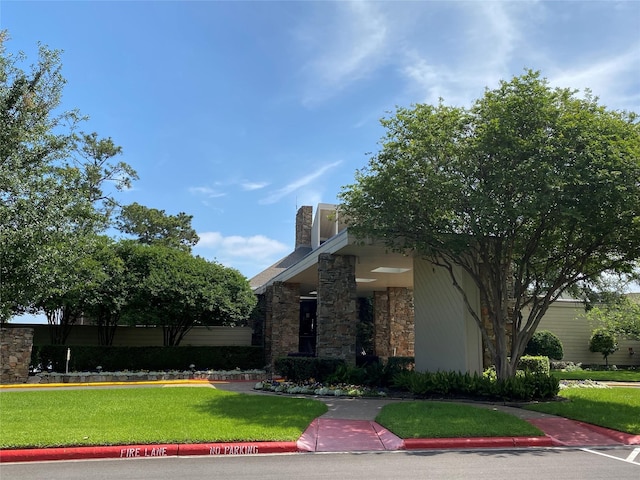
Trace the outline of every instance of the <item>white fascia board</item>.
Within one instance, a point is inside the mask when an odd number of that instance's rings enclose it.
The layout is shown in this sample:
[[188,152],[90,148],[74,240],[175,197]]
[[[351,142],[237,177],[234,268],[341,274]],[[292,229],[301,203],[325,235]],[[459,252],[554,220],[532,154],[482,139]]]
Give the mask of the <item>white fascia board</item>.
[[[350,237],[349,239],[348,230],[345,229],[337,235],[326,241],[319,247],[313,250],[297,263],[280,273],[263,285],[254,291],[257,294],[263,294],[268,286],[276,282],[285,282],[300,273],[318,264],[318,258],[320,254],[325,253],[333,254],[350,244]],[[354,239],[351,239],[351,243],[353,243]]]

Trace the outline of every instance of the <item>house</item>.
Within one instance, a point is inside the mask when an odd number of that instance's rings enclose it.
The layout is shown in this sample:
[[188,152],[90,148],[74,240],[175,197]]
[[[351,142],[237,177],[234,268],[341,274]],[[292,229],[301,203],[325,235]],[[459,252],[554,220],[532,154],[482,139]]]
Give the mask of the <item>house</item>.
[[[384,358],[392,356],[415,356],[417,370],[448,370],[478,372],[484,367],[481,334],[458,292],[453,287],[447,272],[425,260],[388,251],[383,244],[353,237],[342,221],[335,205],[319,204],[313,217],[311,206],[301,206],[296,215],[296,239],[294,251],[251,279],[250,283],[259,300],[262,320],[259,334],[263,338],[267,360],[272,363],[278,357],[292,354],[340,358],[353,365],[361,352],[356,351],[357,326],[362,304],[370,299],[373,307],[373,351],[365,352]],[[466,278],[464,287],[468,293],[469,301],[480,311],[479,295],[470,278]]]
[[[390,252],[380,243],[353,237],[341,220],[335,205],[319,204],[313,217],[311,206],[302,206],[296,214],[296,241],[294,251],[249,281],[258,298],[262,313],[262,321],[258,329],[254,324],[254,334],[263,341],[267,358],[271,364],[278,357],[292,354],[342,358],[352,365],[362,352],[356,348],[357,326],[363,319],[364,305],[370,302],[373,308],[373,350],[364,352],[383,358],[394,356],[415,356],[416,369],[423,371],[445,370],[479,372],[492,363],[483,345],[479,329],[451,282],[448,272],[423,259]],[[584,305],[576,300],[563,299],[552,303],[537,329],[553,331],[564,345],[566,361],[594,364],[602,363],[601,355],[588,350],[589,338],[594,327],[584,317]],[[640,366],[640,341],[620,338],[620,349],[608,359],[613,365]],[[478,312],[482,312],[477,288],[469,277],[461,275],[463,287],[473,308]]]

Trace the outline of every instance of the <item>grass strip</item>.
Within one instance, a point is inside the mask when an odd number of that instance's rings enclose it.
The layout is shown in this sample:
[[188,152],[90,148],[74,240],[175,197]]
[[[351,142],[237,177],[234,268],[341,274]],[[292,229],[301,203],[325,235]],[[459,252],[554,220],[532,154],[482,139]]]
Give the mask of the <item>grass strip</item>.
[[527,409],[556,415],[632,434],[640,434],[640,388],[623,388],[617,387],[608,389],[596,388],[568,388],[561,391],[560,396],[567,398],[569,402],[549,402],[526,406]]
[[592,371],[590,370],[564,371],[553,370],[552,374],[561,380],[586,380],[601,381],[624,382],[640,382],[640,370],[602,370]]
[[481,407],[463,405],[444,402],[424,401],[413,401],[385,405],[377,417],[376,421],[401,438],[435,438],[520,436],[538,436],[543,434],[540,430],[525,421],[506,413]]
[[313,419],[327,411],[326,404],[312,399],[240,394],[208,388],[177,387],[173,388],[141,388],[35,391],[0,391],[0,448],[13,448],[145,444],[247,441],[296,441]]

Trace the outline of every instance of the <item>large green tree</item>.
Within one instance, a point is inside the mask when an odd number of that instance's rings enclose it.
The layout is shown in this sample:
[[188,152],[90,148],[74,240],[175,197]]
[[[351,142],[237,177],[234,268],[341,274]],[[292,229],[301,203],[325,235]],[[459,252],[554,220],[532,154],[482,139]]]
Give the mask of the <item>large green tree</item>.
[[101,236],[93,243],[93,247],[87,258],[87,264],[93,268],[91,278],[84,286],[80,300],[83,314],[86,318],[98,327],[98,336],[100,345],[112,345],[116,330],[120,323],[122,312],[126,308],[135,279],[127,269],[124,261],[120,253],[121,245],[115,242],[109,237]]
[[[379,152],[372,156],[366,169],[357,172],[355,183],[343,188],[341,209],[349,220],[350,230],[360,236],[377,238],[393,249],[429,259],[449,272],[454,287],[458,290],[480,330],[486,347],[491,352],[499,378],[514,376],[522,352],[548,308],[568,287],[595,280],[604,272],[630,272],[640,257],[640,128],[635,114],[608,110],[588,92],[580,98],[574,90],[553,88],[536,72],[529,71],[488,91],[469,108],[422,104],[409,108],[398,108],[394,115],[381,121],[386,130]],[[488,325],[463,288],[458,268],[473,279],[488,319]]]
[[235,270],[190,254],[181,250],[160,245],[146,245],[131,241],[124,241],[119,249],[129,276],[132,280],[129,289],[130,296],[123,313],[123,319],[132,324],[162,325],[164,333],[164,346],[177,346],[193,326],[222,324],[235,325],[246,321],[249,317],[256,301],[247,279]]
[[[25,55],[8,53],[6,49],[7,32],[0,32],[0,320],[5,321],[16,313],[45,305],[53,313],[53,298],[61,299],[76,288],[74,268],[82,262],[96,233],[107,227],[115,201],[105,185],[112,185],[117,189],[126,188],[137,175],[125,162],[112,163],[111,159],[121,151],[110,139],[101,139],[95,134],[77,134],[79,125],[84,119],[76,110],[62,111],[61,96],[65,84],[59,52],[40,45],[38,61],[27,69],[22,68],[26,60]],[[51,314],[49,319],[71,319],[76,315]]]
[[123,207],[117,221],[117,228],[124,233],[133,236],[139,243],[150,245],[159,245],[191,252],[191,247],[197,244],[199,237],[191,225],[192,216],[182,212],[175,215],[168,214],[163,210],[148,207],[134,203]]
[[62,112],[58,110],[64,80],[60,71],[59,53],[41,46],[38,61],[27,73],[21,67],[25,56],[8,54],[5,45],[7,32],[0,32],[0,315],[3,321],[10,317],[15,311],[28,305],[32,299],[33,290],[46,280],[47,272],[40,266],[57,261],[57,250],[39,247],[56,243],[67,233],[68,218],[85,216],[90,213],[87,205],[74,200],[65,179],[54,166],[73,151],[74,139],[72,130],[81,118],[76,111]]

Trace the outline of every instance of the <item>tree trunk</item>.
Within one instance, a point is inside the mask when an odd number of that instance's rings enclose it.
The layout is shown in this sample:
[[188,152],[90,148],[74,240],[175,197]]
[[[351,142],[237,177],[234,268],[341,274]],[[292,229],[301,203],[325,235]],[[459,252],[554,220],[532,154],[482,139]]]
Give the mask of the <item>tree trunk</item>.
[[98,328],[99,344],[102,346],[112,346],[119,319],[119,316],[115,315],[103,315],[98,320]]

